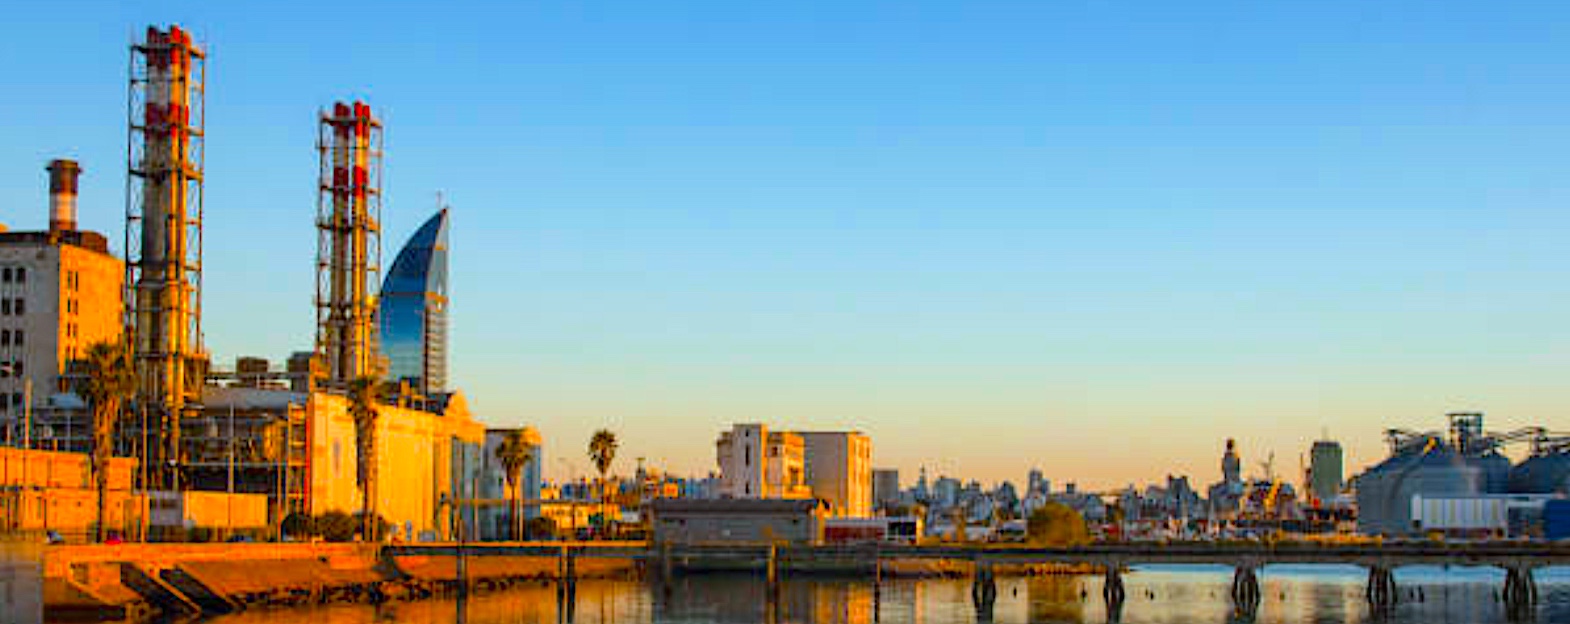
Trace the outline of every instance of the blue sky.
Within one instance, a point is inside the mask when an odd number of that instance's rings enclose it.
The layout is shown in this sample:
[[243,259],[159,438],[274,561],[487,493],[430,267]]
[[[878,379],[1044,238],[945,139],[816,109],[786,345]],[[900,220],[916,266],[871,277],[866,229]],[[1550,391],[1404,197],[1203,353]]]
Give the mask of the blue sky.
[[9,7],[0,116],[0,220],[17,229],[45,225],[44,163],[60,155],[83,161],[82,223],[118,238],[122,228],[126,43],[147,24],[181,23],[209,45],[206,337],[216,359],[286,353],[310,346],[316,110],[342,98],[366,98],[387,121],[388,258],[445,194],[453,208],[454,377],[485,421],[539,425],[555,471],[585,470],[582,448],[595,427],[623,432],[623,472],[639,455],[685,473],[712,469],[714,436],[733,420],[803,428],[861,428],[874,436],[875,460],[913,474],[918,466],[994,481],[1040,466],[1055,480],[1102,486],[1155,479],[1174,471],[1215,479],[1223,438],[1237,436],[1250,462],[1273,451],[1287,472],[1322,429],[1346,443],[1354,465],[1378,459],[1384,427],[1438,427],[1447,409],[1484,409],[1496,427],[1562,423],[1570,358],[1567,201],[1570,7],[1559,3],[1333,2],[912,2],[38,3]]

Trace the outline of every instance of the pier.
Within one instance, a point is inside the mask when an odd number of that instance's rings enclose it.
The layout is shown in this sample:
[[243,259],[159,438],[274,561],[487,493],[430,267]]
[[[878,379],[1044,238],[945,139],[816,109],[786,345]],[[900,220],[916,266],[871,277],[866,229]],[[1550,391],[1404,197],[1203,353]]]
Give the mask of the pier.
[[[1097,566],[1104,571],[1103,598],[1110,612],[1121,610],[1126,594],[1122,577],[1130,568],[1138,565],[1197,564],[1230,566],[1234,571],[1230,594],[1236,609],[1253,613],[1262,597],[1257,571],[1267,565],[1357,565],[1369,571],[1365,596],[1372,608],[1385,609],[1396,605],[1401,595],[1394,578],[1395,569],[1412,565],[1494,567],[1507,571],[1501,594],[1505,607],[1513,613],[1532,607],[1539,598],[1533,571],[1542,567],[1570,565],[1570,547],[1526,542],[1346,544],[1185,542],[1181,543],[1109,543],[1059,548],[1004,544],[970,545],[901,545],[667,544],[654,549],[639,545],[609,543],[565,549],[549,545],[493,543],[466,546],[469,556],[540,556],[549,551],[568,557],[617,558],[655,560],[657,569],[669,574],[685,569],[750,569],[764,573],[773,586],[784,572],[818,569],[861,570],[878,575],[884,561],[935,560],[969,561],[974,565],[972,596],[979,610],[989,611],[997,596],[995,567],[1010,564],[1076,564]],[[389,551],[403,555],[439,556],[451,553],[454,546],[437,544],[388,546]]]

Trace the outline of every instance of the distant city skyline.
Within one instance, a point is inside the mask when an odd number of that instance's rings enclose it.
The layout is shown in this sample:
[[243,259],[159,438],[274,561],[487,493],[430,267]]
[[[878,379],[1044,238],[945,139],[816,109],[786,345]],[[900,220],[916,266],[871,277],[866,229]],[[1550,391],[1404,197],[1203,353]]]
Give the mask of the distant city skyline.
[[544,437],[546,477],[589,473],[583,451],[593,429],[612,428],[623,440],[614,472],[630,475],[638,457],[685,475],[714,471],[714,433],[734,422],[770,422],[787,429],[862,430],[872,439],[874,466],[898,468],[907,487],[918,471],[1020,485],[1035,466],[1053,483],[1098,490],[1186,475],[1198,486],[1217,480],[1224,439],[1237,438],[1247,475],[1272,451],[1279,472],[1299,482],[1298,461],[1325,429],[1344,446],[1348,478],[1382,457],[1384,428],[1435,429],[1446,411],[1486,411],[1491,429],[1554,422],[1570,399],[1562,372],[1570,369],[1570,177],[1567,58],[1560,35],[1570,7],[1324,2],[1289,8],[1216,3],[725,3],[589,6],[573,3],[357,6],[282,2],[253,6],[168,2],[13,6],[0,53],[10,64],[0,124],[0,222],[13,229],[47,229],[46,163],[57,157],[81,162],[80,228],[101,232],[123,253],[126,45],[145,25],[179,23],[209,45],[204,332],[216,362],[256,354],[278,363],[313,340],[315,112],[335,100],[364,98],[387,123],[385,246],[390,252],[431,216],[438,191],[451,206],[450,386],[464,391],[477,418],[495,427],[533,425]]

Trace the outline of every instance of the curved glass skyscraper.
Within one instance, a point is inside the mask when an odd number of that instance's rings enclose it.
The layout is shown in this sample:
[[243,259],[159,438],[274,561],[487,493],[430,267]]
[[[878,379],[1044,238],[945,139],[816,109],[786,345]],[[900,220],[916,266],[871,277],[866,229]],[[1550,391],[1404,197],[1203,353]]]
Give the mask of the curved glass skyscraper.
[[422,225],[399,252],[383,284],[378,310],[381,349],[388,362],[388,378],[394,382],[407,382],[411,388],[427,395],[446,393],[447,375],[448,234],[448,211],[444,208]]

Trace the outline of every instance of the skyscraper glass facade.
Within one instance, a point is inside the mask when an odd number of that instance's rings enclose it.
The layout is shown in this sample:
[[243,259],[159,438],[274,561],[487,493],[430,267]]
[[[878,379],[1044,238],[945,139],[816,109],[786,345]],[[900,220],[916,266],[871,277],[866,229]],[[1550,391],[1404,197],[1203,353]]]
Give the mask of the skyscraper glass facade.
[[393,382],[406,382],[414,389],[428,395],[446,393],[447,377],[448,236],[448,211],[444,209],[432,217],[418,229],[398,254],[383,284],[378,310],[381,349],[388,363],[387,378]]

